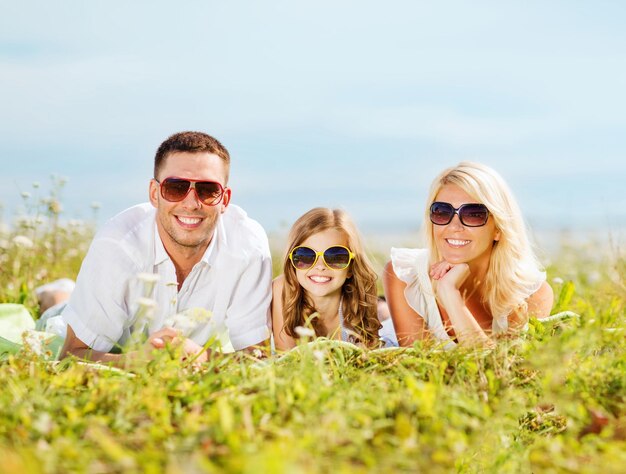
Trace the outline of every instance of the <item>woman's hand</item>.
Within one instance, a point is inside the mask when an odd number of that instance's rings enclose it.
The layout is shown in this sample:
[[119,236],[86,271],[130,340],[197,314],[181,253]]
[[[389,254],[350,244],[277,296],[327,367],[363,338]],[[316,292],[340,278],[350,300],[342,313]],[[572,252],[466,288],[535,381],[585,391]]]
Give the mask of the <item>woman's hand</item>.
[[469,266],[465,263],[453,264],[443,260],[432,265],[430,271],[430,277],[432,278],[434,285],[434,289],[437,295],[445,291],[458,291],[467,278],[470,274]]
[[491,346],[492,342],[482,329],[471,312],[467,307],[464,296],[460,293],[460,288],[470,275],[470,269],[466,263],[452,264],[443,260],[431,266],[430,273],[435,293],[438,301],[447,313],[456,335],[460,344],[468,346],[481,345]]

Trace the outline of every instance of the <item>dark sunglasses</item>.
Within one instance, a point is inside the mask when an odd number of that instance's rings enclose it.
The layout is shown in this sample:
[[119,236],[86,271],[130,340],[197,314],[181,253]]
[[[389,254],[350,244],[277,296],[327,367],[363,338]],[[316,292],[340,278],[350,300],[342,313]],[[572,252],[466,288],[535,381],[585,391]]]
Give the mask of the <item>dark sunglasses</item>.
[[332,246],[322,252],[316,252],[315,250],[305,246],[297,246],[289,253],[289,258],[293,266],[299,270],[307,270],[315,266],[320,255],[322,256],[323,262],[329,269],[336,270],[342,270],[348,267],[351,261],[355,256],[348,248],[341,246]]
[[458,208],[454,208],[450,203],[442,202],[432,202],[430,209],[430,219],[433,224],[438,225],[446,225],[451,222],[455,214],[457,214],[462,225],[469,227],[479,227],[486,224],[489,216],[489,211],[484,204],[473,203],[463,204]]
[[161,196],[166,200],[172,202],[179,202],[185,199],[189,192],[194,189],[198,198],[203,204],[211,206],[217,205],[221,200],[225,190],[220,183],[212,181],[197,180],[174,177],[168,177],[160,182],[155,178],[155,181],[159,184]]

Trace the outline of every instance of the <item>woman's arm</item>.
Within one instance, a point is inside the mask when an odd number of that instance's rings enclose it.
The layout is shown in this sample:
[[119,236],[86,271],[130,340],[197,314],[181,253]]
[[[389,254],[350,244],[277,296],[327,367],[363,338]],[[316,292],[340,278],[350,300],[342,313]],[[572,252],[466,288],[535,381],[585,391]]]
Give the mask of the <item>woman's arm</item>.
[[286,334],[283,328],[284,324],[282,301],[282,295],[284,284],[284,276],[282,275],[273,280],[272,287],[272,301],[271,305],[272,323],[272,328],[275,347],[277,351],[285,351],[294,348],[296,345],[294,338]]
[[445,310],[449,318],[460,345],[467,346],[484,345],[489,346],[493,345],[493,341],[480,326],[471,312],[467,307],[464,299],[460,291],[461,286],[470,274],[469,266],[465,263],[453,265],[443,260],[432,266],[430,274],[433,279],[433,286],[438,300]]
[[392,263],[388,262],[384,268],[383,277],[383,285],[386,298],[398,341],[401,347],[410,347],[415,341],[424,339],[426,335],[424,320],[408,303],[404,294],[406,283],[399,279],[396,275],[393,269]]
[[513,312],[509,319],[509,328],[516,330],[521,330],[526,324],[531,316],[540,319],[541,319],[549,316],[554,302],[554,295],[553,290],[548,283],[544,281],[538,290],[527,299],[527,307],[525,311],[519,311]]

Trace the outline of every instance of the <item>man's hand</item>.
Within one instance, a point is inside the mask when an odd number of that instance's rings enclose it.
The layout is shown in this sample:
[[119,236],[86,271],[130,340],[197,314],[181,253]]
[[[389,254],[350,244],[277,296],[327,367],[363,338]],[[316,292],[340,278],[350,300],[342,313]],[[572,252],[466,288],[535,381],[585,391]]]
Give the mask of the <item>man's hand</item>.
[[165,349],[168,345],[175,348],[181,347],[181,360],[193,359],[194,365],[208,361],[208,352],[192,340],[184,337],[176,330],[170,327],[165,327],[152,334],[144,345],[145,352],[150,352],[155,349]]

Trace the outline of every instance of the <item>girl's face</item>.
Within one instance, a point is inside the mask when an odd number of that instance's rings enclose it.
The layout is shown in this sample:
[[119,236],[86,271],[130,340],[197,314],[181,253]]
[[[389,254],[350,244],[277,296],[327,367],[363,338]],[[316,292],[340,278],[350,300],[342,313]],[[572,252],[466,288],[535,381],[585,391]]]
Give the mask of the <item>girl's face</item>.
[[[496,230],[493,216],[490,214],[485,225],[478,227],[469,227],[462,224],[457,213],[448,225],[433,225],[433,236],[435,244],[442,258],[452,264],[464,263],[473,264],[487,264],[490,258],[494,240],[499,240],[500,232]],[[459,208],[462,204],[476,203],[477,201],[455,184],[447,184],[441,187],[434,201],[450,203],[455,208]]]
[[[306,270],[301,270],[295,269],[297,279],[299,283],[311,297],[327,297],[341,294],[341,289],[347,278],[351,275],[350,266],[342,270],[334,270],[327,267],[324,262],[322,256],[319,256],[314,266]],[[334,229],[329,229],[313,234],[298,245],[309,247],[317,252],[323,252],[330,247],[339,245],[340,246],[348,247],[348,240],[346,235],[341,231]]]

